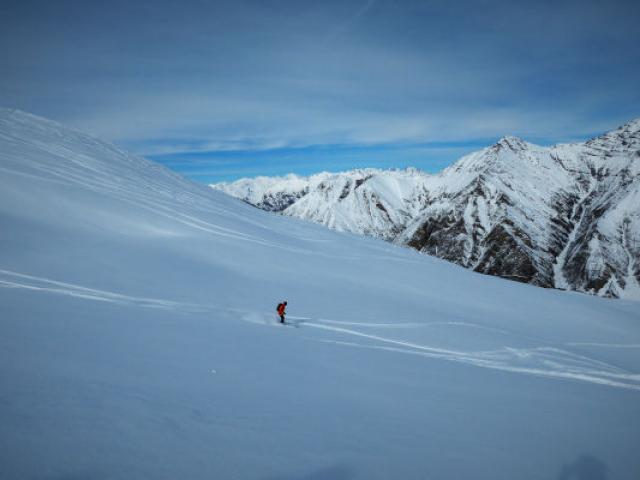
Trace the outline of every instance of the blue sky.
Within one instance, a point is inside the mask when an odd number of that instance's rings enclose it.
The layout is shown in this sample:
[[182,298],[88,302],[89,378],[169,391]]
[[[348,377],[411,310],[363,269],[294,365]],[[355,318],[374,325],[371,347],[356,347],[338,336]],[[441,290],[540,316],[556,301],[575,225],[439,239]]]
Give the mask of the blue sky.
[[640,117],[640,5],[631,1],[417,1],[383,0],[299,1],[281,0],[243,1],[54,1],[4,0],[0,5],[0,104],[52,118],[91,133],[156,160],[196,180],[206,182],[250,176],[351,169],[355,167],[417,167],[436,172],[464,154],[487,145],[508,133],[542,144],[584,139]]

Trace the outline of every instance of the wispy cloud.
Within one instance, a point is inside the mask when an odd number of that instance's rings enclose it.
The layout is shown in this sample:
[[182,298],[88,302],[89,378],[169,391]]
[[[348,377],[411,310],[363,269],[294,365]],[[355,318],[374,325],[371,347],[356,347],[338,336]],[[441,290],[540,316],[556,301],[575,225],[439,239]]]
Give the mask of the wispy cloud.
[[[51,117],[144,154],[162,156],[255,151],[255,169],[264,168],[265,154],[323,145],[379,146],[484,140],[512,134],[543,143],[571,140],[612,128],[640,114],[640,58],[637,2],[618,0],[614,5],[596,1],[524,2],[476,2],[367,0],[310,2],[281,1],[151,2],[115,0],[107,4],[34,0],[27,5],[16,1],[0,15],[1,63],[0,104]],[[355,154],[333,148],[335,157],[316,157],[319,162],[343,158],[344,168],[367,160],[364,153]]]
[[366,14],[373,6],[376,2],[376,0],[368,0],[363,3],[362,7],[356,11],[356,13],[345,21],[339,22],[337,26],[327,35],[323,42],[325,46],[333,41],[337,37],[341,35],[347,31],[351,25],[355,23],[358,19]]

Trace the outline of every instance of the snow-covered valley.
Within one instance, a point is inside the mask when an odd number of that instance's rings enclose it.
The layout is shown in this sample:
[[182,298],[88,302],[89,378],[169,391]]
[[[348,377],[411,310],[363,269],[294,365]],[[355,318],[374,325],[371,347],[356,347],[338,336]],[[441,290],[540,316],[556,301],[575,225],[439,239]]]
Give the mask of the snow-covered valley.
[[640,299],[640,118],[588,142],[541,147],[514,137],[505,137],[494,145],[466,156],[439,174],[430,175],[415,169],[399,170],[363,169],[334,174],[323,173],[307,177],[294,176],[246,179],[211,186],[265,210],[312,221],[333,229],[377,237],[445,259],[476,271],[541,286],[573,290],[608,297]]
[[[640,439],[640,309],[637,303],[540,288],[474,272],[383,240],[328,230],[320,225],[262,211],[218,191],[188,181],[158,165],[53,122],[19,112],[0,110],[0,475],[7,479],[338,479],[638,479],[640,460],[635,451]],[[289,327],[276,324],[275,304],[287,299]],[[491,209],[491,201],[475,204],[479,224]],[[385,203],[394,199],[392,188],[376,194]],[[587,216],[571,203],[574,218]],[[577,254],[566,250],[567,263]]]

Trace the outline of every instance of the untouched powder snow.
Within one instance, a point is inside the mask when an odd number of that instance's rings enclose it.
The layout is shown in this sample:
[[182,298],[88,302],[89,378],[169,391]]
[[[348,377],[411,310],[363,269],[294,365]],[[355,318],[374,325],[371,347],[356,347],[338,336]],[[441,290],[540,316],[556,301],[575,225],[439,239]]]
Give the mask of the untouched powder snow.
[[[335,232],[297,219],[271,215],[207,187],[193,184],[157,165],[58,124],[22,113],[0,110],[0,476],[4,479],[333,479],[560,479],[579,478],[635,480],[640,477],[640,314],[637,303],[543,289],[482,275],[383,241]],[[289,300],[289,326],[277,325],[275,307],[283,299]]]

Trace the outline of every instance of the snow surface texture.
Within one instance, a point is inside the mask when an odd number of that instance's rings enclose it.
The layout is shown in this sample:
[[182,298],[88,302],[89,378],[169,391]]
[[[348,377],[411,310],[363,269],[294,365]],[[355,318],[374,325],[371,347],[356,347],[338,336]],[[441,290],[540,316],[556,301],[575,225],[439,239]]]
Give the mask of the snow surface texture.
[[373,236],[411,247],[478,271],[540,286],[575,290],[607,297],[640,298],[640,119],[585,143],[540,147],[514,137],[505,137],[495,145],[466,156],[438,175],[429,175],[415,169],[386,171],[371,169],[332,174],[324,173],[305,178],[296,176],[246,179],[211,186],[263,209],[316,222],[337,230]]
[[[0,477],[4,479],[392,479],[638,479],[640,470],[640,313],[637,303],[538,288],[476,273],[380,240],[332,231],[311,223],[266,213],[207,187],[193,184],[157,165],[52,122],[18,112],[0,111]],[[288,299],[290,328],[277,325],[275,305]]]

